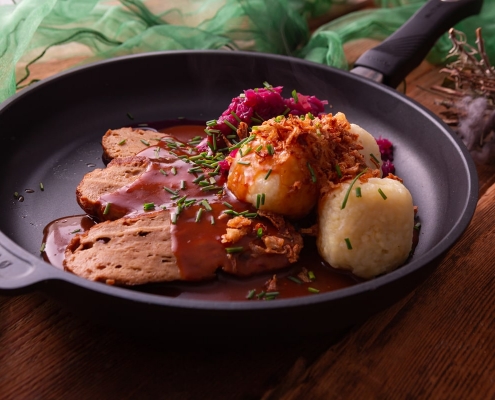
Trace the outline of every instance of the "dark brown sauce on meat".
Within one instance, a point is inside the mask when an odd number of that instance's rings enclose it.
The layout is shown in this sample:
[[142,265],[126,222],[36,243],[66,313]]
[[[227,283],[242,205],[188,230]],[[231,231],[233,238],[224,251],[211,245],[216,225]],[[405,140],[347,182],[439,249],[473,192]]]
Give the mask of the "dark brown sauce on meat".
[[[130,288],[134,290],[174,297],[210,300],[245,300],[250,292],[252,301],[266,299],[266,282],[276,276],[276,298],[296,297],[331,291],[351,286],[361,281],[350,273],[338,271],[326,264],[318,254],[314,238],[306,237],[299,261],[286,267],[287,259],[283,255],[270,254],[259,260],[236,253],[238,276],[248,276],[241,279],[216,269],[230,265],[226,252],[228,245],[221,243],[220,238],[226,231],[227,218],[223,214],[228,207],[239,212],[243,211],[256,212],[251,206],[240,202],[228,193],[220,197],[221,190],[203,190],[191,181],[198,177],[202,172],[190,172],[191,165],[176,156],[195,156],[198,152],[186,144],[196,136],[204,136],[204,125],[186,124],[163,128],[159,130],[174,137],[160,142],[158,146],[151,146],[141,154],[155,160],[136,182],[113,193],[102,196],[101,201],[102,208],[111,202],[112,212],[123,215],[144,213],[144,203],[154,203],[152,209],[166,208],[177,215],[177,223],[172,224],[173,250],[184,279],[193,280],[198,276],[216,278],[205,282],[175,282],[143,285]],[[62,269],[65,248],[75,234],[89,229],[94,223],[88,216],[72,216],[53,221],[45,228],[43,241],[45,245],[44,260]],[[197,200],[194,204],[184,207],[177,213],[177,200],[185,196],[189,200]],[[229,246],[246,247],[257,238],[250,235]],[[256,218],[253,223],[263,223],[264,229],[273,232],[277,229],[265,219]],[[225,177],[218,177],[213,186],[223,187]],[[204,203],[205,199],[212,209],[206,209]],[[198,218],[198,211],[201,207],[204,211]],[[264,272],[268,264],[272,272]],[[169,141],[174,141],[176,146],[171,147]],[[419,235],[415,231],[415,245]],[[307,279],[314,274],[315,279]]]

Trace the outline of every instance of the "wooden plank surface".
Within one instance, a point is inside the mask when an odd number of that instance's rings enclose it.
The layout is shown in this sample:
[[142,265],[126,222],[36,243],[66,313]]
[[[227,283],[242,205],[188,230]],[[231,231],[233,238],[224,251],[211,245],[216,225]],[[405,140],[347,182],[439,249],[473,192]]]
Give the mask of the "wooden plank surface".
[[[57,399],[61,398],[132,399],[293,399],[431,399],[495,399],[495,238],[495,166],[478,166],[481,196],[473,221],[461,239],[427,281],[400,302],[349,331],[341,334],[281,341],[276,338],[223,345],[199,337],[195,342],[188,340],[170,342],[167,337],[155,339],[132,337],[105,327],[101,327],[72,314],[61,305],[38,293],[14,297],[0,297],[0,399]],[[437,69],[424,63],[407,78],[407,94],[435,112],[441,111],[433,95],[424,89],[442,81]],[[40,65],[40,75],[50,75],[68,64]],[[356,45],[357,53],[363,48]]]

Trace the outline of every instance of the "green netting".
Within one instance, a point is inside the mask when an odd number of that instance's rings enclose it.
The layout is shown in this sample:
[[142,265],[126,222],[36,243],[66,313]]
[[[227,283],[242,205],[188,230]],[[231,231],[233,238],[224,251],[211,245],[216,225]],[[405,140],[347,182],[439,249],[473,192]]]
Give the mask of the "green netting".
[[[65,49],[57,54],[58,58],[82,55],[85,62],[122,55],[151,51],[186,49],[216,49],[227,48],[291,55],[341,68],[348,68],[343,49],[343,43],[364,37],[382,40],[404,23],[424,1],[377,0],[376,5],[381,8],[351,13],[321,27],[310,36],[307,20],[327,13],[333,6],[346,0],[119,0],[25,0],[4,4],[7,0],[0,1],[0,41],[0,102],[13,94],[17,89],[30,82],[29,68],[25,71],[24,66],[48,57],[54,49]],[[486,1],[482,16],[470,18],[458,26],[474,44],[474,30],[479,26],[483,27],[487,51],[490,56],[495,55],[495,3]],[[442,62],[451,46],[445,35],[430,54],[430,61]]]

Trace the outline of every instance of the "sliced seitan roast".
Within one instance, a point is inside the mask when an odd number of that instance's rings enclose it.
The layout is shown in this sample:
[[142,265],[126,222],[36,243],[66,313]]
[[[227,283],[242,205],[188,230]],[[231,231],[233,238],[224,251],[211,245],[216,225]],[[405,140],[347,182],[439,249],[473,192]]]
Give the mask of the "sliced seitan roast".
[[125,217],[115,221],[106,221],[96,225],[84,233],[75,236],[69,244],[65,252],[64,269],[87,279],[114,285],[138,285],[147,283],[171,281],[182,279],[172,249],[170,226],[170,212],[164,211],[146,213],[137,217]]
[[156,145],[161,139],[170,136],[153,130],[136,129],[128,127],[112,130],[108,130],[102,138],[103,158],[107,161],[117,158],[124,157],[134,156],[147,148],[147,147]]

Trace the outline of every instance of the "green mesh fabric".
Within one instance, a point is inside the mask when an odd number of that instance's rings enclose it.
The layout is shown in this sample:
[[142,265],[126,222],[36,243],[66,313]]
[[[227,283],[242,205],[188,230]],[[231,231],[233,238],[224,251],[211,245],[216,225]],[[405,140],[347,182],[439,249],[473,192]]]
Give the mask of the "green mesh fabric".
[[[0,0],[0,102],[14,94],[16,90],[31,82],[29,67],[32,63],[45,59],[53,49],[70,49],[58,56],[68,58],[82,52],[85,62],[117,56],[151,51],[189,49],[217,49],[226,48],[290,55],[341,68],[348,68],[342,44],[364,37],[381,40],[391,34],[414,13],[425,0],[375,0],[378,8],[351,13],[324,25],[310,35],[307,21],[327,13],[333,5],[347,0],[119,0],[18,0],[8,4],[8,0]],[[477,27],[482,26],[489,57],[495,56],[495,2],[486,1],[480,16],[470,18],[458,25],[458,29],[466,33],[470,42],[474,43],[474,32]],[[437,44],[430,54],[430,61],[437,63],[443,61],[451,45],[446,35]]]

